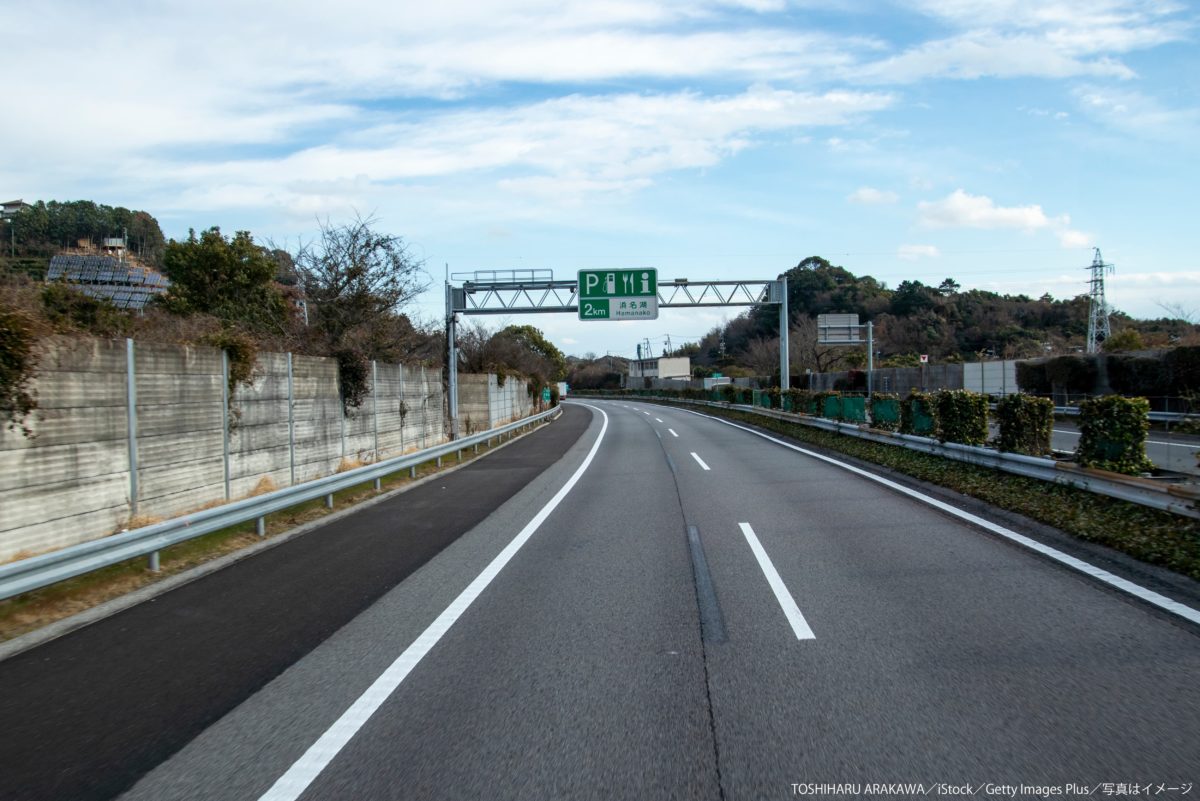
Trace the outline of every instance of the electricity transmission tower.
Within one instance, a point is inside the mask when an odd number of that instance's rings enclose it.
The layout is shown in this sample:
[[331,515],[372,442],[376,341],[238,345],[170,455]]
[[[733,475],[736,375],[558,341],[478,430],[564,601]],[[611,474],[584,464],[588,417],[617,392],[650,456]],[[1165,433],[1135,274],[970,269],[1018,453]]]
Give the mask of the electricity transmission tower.
[[1114,273],[1115,265],[1103,263],[1100,249],[1096,247],[1094,255],[1094,260],[1088,269],[1091,271],[1090,284],[1090,302],[1087,341],[1087,354],[1096,353],[1101,345],[1111,334],[1108,308],[1105,297],[1104,275]]

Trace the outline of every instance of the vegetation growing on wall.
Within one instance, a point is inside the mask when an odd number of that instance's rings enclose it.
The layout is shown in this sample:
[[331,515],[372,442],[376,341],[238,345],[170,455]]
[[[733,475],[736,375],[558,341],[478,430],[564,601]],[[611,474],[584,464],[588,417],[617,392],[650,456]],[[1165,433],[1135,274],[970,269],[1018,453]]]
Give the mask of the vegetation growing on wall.
[[0,420],[10,429],[21,429],[26,436],[32,435],[30,429],[24,425],[25,418],[38,406],[31,385],[37,364],[35,327],[33,320],[19,311],[0,304]]

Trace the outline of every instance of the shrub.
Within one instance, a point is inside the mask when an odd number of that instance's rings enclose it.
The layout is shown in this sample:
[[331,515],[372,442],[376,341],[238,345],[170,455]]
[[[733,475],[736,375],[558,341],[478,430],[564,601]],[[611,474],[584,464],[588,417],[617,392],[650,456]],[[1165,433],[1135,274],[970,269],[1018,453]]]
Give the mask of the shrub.
[[901,407],[899,396],[887,393],[875,393],[872,398],[870,406],[871,410],[872,426],[878,429],[893,431],[897,429],[900,423]]
[[115,338],[127,336],[132,328],[130,315],[119,309],[108,300],[93,298],[63,283],[51,283],[42,290],[40,299],[46,320],[52,324],[57,331],[64,333],[78,330],[101,338]]
[[1061,356],[1049,360],[1044,364],[1046,376],[1054,391],[1073,393],[1086,393],[1091,392],[1096,383],[1098,372],[1096,361],[1090,358],[1071,356]]
[[1111,355],[1106,357],[1109,383],[1115,393],[1132,396],[1162,396],[1170,393],[1170,376],[1164,360],[1158,358],[1134,357],[1123,355]]
[[937,410],[933,394],[914,391],[901,403],[900,426],[899,431],[905,434],[927,436],[934,434],[937,430]]
[[1132,398],[1110,395],[1085,401],[1080,406],[1079,426],[1081,435],[1077,450],[1077,461],[1081,466],[1097,468],[1130,475],[1149,471],[1154,467],[1145,454],[1145,440],[1149,425],[1149,402],[1144,398]]
[[722,400],[729,403],[733,403],[736,402],[737,394],[737,389],[735,385],[731,384],[720,385],[719,392]]
[[982,445],[986,442],[988,433],[988,399],[986,395],[966,390],[942,390],[936,393],[937,424],[937,438],[942,442],[951,442],[969,445]]
[[1016,374],[1018,387],[1024,392],[1036,394],[1050,394],[1052,390],[1051,382],[1047,376],[1044,362],[1033,362],[1021,361],[1016,364]]
[[1054,409],[1052,400],[1023,394],[1013,394],[1002,398],[997,405],[996,416],[1000,426],[999,447],[1001,451],[1037,456],[1042,456],[1050,451]]
[[841,419],[842,413],[839,393],[831,391],[822,391],[814,393],[815,407],[817,415],[831,419]]
[[1178,347],[1166,353],[1163,360],[1169,376],[1169,385],[1173,394],[1183,395],[1200,389],[1200,346]]
[[811,415],[817,412],[815,397],[815,393],[806,389],[790,389],[788,392],[788,398],[790,399],[791,411]]

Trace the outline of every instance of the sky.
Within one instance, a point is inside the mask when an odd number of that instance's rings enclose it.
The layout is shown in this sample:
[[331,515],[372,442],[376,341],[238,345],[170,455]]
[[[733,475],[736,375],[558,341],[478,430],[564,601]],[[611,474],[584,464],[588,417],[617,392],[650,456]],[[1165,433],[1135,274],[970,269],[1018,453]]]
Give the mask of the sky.
[[[1151,0],[919,0],[903,3],[850,0],[526,0],[177,2],[0,0],[0,27],[7,73],[0,110],[0,199],[88,200],[150,211],[174,239],[213,225],[292,248],[315,237],[319,223],[373,216],[379,229],[402,237],[429,272],[431,289],[408,308],[421,321],[444,316],[444,277],[482,270],[552,270],[556,278],[573,278],[580,269],[654,267],[662,280],[770,279],[812,254],[894,286],[906,279],[1062,299],[1084,293],[1095,246],[1116,271],[1106,279],[1109,305],[1136,317],[1164,317],[1163,303],[1200,313],[1196,191],[1200,180],[1200,9],[1187,3]],[[742,309],[663,310],[654,322],[585,322],[563,314],[473,320],[536,325],[566,353],[632,354],[638,341],[694,340]]]

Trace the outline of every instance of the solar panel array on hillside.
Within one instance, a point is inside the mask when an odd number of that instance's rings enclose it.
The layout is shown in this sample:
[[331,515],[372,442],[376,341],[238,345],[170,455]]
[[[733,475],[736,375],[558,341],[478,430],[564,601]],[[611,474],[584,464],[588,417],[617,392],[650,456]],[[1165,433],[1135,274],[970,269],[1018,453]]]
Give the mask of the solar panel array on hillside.
[[70,254],[52,257],[46,277],[46,281],[64,281],[88,296],[108,300],[118,307],[141,310],[150,299],[166,292],[170,284],[167,278],[154,270],[124,262],[112,257]]

